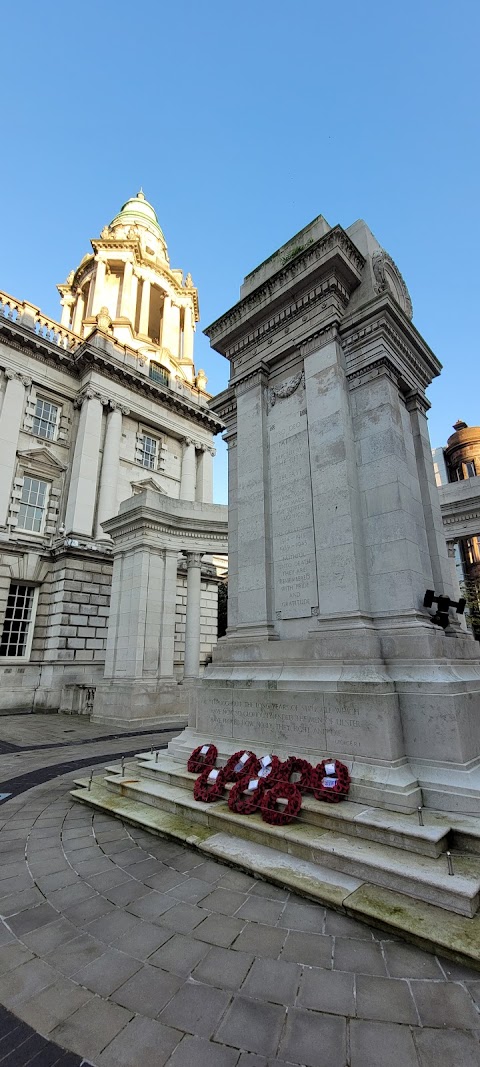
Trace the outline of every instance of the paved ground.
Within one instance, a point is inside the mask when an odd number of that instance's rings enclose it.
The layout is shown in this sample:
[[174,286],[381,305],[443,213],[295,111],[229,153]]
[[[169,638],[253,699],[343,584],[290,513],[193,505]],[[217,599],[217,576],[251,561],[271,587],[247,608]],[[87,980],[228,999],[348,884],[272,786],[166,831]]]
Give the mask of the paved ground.
[[84,1062],[100,1067],[263,1067],[273,1063],[336,1067],[480,1067],[480,973],[438,959],[372,929],[202,857],[195,852],[136,830],[72,802],[68,792],[76,775],[65,767],[88,766],[103,757],[165,744],[169,734],[113,737],[87,721],[60,716],[14,716],[0,718],[0,791],[13,793],[0,806],[0,1005],[0,1067],[76,1067]]

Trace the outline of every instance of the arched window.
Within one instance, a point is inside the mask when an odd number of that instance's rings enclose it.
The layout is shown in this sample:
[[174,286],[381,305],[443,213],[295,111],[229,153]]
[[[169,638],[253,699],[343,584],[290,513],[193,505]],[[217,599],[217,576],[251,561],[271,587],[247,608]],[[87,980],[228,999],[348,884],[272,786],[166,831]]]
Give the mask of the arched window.
[[153,381],[163,385],[169,386],[169,372],[165,368],[155,361],[150,361],[149,366],[149,376]]

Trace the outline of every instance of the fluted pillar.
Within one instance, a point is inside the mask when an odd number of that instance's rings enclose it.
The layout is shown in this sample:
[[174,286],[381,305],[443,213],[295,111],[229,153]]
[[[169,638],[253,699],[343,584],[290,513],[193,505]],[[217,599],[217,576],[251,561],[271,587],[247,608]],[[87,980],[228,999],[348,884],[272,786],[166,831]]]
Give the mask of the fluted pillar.
[[16,466],[16,458],[18,439],[22,424],[25,398],[25,389],[31,385],[31,379],[17,374],[10,370],[5,370],[7,383],[0,416],[0,526],[6,526],[13,482]]
[[101,399],[91,392],[87,392],[78,400],[82,404],[75,445],[67,504],[65,523],[67,533],[71,532],[91,537],[92,533],[100,452],[103,408]]
[[202,446],[198,456],[197,470],[196,497],[196,501],[211,503],[213,500],[213,457],[215,454],[215,448],[207,446]]
[[187,560],[187,593],[185,639],[184,679],[199,677],[200,645],[200,608],[201,586],[201,567],[202,553],[188,552],[186,556]]
[[188,500],[192,501],[195,500],[196,480],[196,466],[195,443],[191,438],[184,438],[184,448],[182,462],[180,494],[180,499]]
[[122,414],[128,414],[129,410],[111,402],[111,409],[108,413],[103,453],[98,500],[96,527],[96,537],[110,539],[109,535],[102,530],[102,523],[116,514],[117,508],[117,485],[119,465],[119,458],[122,430]]
[[148,336],[149,313],[150,305],[150,283],[148,279],[144,279],[142,283],[141,300],[140,310],[139,333],[143,336]]

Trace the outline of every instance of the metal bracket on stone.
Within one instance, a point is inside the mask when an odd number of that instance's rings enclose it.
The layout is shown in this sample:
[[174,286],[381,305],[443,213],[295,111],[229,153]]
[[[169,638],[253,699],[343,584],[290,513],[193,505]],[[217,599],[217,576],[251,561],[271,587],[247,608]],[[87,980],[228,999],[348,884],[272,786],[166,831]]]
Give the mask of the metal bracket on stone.
[[449,609],[453,607],[458,615],[463,615],[465,610],[466,601],[463,597],[456,602],[451,600],[448,596],[442,594],[436,595],[433,590],[427,590],[423,602],[424,607],[431,608],[435,602],[437,605],[437,610],[435,614],[431,616],[431,621],[445,629],[449,626]]

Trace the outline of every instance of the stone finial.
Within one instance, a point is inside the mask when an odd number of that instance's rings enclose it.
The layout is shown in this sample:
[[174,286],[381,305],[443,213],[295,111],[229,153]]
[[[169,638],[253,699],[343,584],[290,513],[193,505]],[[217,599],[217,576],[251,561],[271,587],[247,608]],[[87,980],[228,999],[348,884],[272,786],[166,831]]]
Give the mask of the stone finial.
[[196,387],[201,391],[205,391],[208,379],[203,369],[200,369],[196,376]]
[[458,419],[454,425],[453,423],[453,429],[457,432],[468,427],[467,423],[460,419]]
[[185,287],[188,288],[193,288],[193,280],[190,272],[188,272],[185,279]]

